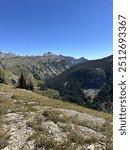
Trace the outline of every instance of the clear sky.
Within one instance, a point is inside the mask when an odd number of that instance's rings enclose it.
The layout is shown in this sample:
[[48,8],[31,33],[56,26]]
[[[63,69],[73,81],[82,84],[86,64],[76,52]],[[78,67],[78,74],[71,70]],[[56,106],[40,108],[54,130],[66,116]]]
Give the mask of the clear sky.
[[0,0],[0,51],[5,52],[10,52],[15,53],[19,55],[41,55],[48,51],[56,54],[69,55],[77,58],[82,56],[91,59],[100,58],[112,54],[112,6],[113,0]]

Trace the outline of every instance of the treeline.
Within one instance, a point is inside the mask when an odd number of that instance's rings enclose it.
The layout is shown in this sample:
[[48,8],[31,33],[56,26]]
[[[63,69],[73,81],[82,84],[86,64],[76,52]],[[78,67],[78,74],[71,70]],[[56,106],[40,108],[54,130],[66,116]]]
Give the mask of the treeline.
[[[90,61],[82,64],[78,64],[69,69],[61,74],[53,78],[47,79],[43,85],[42,84],[41,89],[51,88],[59,91],[60,96],[63,100],[68,101],[82,105],[86,106],[90,108],[107,112],[112,112],[113,91],[113,57],[111,56],[106,58],[97,60]],[[101,90],[99,92],[93,100],[91,97],[86,97],[84,93],[83,92],[84,88],[85,90],[92,89],[99,89]]]
[[[29,90],[33,91],[34,90],[34,86],[33,82],[31,78],[27,79],[23,73],[21,73],[20,77],[19,75],[18,84],[17,83],[16,87]],[[0,70],[0,83],[4,83],[5,84],[6,83],[7,85],[5,78],[5,74],[3,70],[1,68]]]

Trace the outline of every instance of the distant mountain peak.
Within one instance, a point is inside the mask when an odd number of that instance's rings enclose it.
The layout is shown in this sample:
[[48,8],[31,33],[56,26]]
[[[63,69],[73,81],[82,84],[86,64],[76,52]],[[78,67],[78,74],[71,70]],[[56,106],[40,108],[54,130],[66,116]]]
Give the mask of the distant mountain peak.
[[49,50],[46,54],[45,52],[44,55],[55,55],[51,52]]
[[3,57],[1,58],[6,57],[13,57],[17,56],[13,53],[2,53],[0,50],[0,57]]
[[49,51],[48,50],[47,55],[51,55],[53,53]]
[[86,59],[83,57],[78,58],[81,60],[82,60]]

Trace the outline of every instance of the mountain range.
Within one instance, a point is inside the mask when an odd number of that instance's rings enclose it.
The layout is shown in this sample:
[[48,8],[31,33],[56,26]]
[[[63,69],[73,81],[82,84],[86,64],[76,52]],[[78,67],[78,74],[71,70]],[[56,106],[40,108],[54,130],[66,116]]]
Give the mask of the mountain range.
[[84,58],[76,59],[72,57],[59,55],[52,54],[51,52],[46,53],[41,56],[18,56],[14,54],[10,53],[2,53],[1,51],[0,56],[0,68],[4,70],[7,82],[17,83],[18,77],[20,76],[21,72],[23,72],[25,76],[29,78],[31,77],[36,83],[47,78],[52,77],[61,73],[67,69],[78,63],[86,62],[88,60]]
[[[40,89],[47,92],[51,89],[55,90],[59,93],[57,98],[67,101],[81,105],[98,110],[106,112],[112,113],[113,89],[113,56],[106,57],[101,59],[93,60],[88,60],[83,57],[78,59],[68,56],[56,55],[49,52],[45,53],[41,56],[18,56],[14,54],[10,53],[4,53],[0,52],[0,68],[5,75],[5,79],[6,83],[15,85],[16,87],[18,84],[18,80],[22,72],[27,80],[31,79],[34,83],[35,89]],[[54,92],[49,91],[49,97]]]
[[[5,150],[57,150],[112,150],[113,137],[112,128],[112,116],[113,90],[113,57],[112,55],[108,57],[96,60],[88,60],[84,58],[77,59],[65,56],[52,54],[51,52],[46,53],[41,56],[20,56],[10,53],[1,53],[0,54],[0,130],[0,149]],[[18,86],[19,80],[22,75],[23,77],[24,81],[33,81],[34,87],[32,91],[24,89]]]

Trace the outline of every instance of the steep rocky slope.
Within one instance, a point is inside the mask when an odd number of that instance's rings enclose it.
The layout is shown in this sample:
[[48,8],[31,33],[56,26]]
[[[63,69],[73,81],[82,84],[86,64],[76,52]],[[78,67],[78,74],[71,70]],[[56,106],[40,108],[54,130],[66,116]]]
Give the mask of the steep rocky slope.
[[66,101],[68,101],[82,105],[95,109],[111,113],[112,111],[113,91],[113,57],[112,55],[110,56],[102,59],[94,60],[79,64],[77,64],[65,71],[59,75],[52,78],[46,80],[46,81],[43,85],[43,87],[51,88],[59,91],[61,97]]
[[68,103],[61,101],[48,98],[34,93],[29,91],[14,88],[8,85],[0,84],[0,149],[3,150],[112,150],[112,116],[109,114],[96,111],[89,109],[73,104]]
[[29,79],[30,77],[37,81],[43,80],[46,78],[48,78],[57,75],[74,65],[78,63],[81,63],[87,61],[87,60],[83,58],[77,59],[70,57],[60,55],[56,55],[49,52],[41,56],[16,56],[12,54],[8,53],[1,53],[0,56],[0,69],[3,69],[4,73],[5,72],[7,80],[12,82],[13,83],[17,82],[18,77],[21,73],[22,71]]

